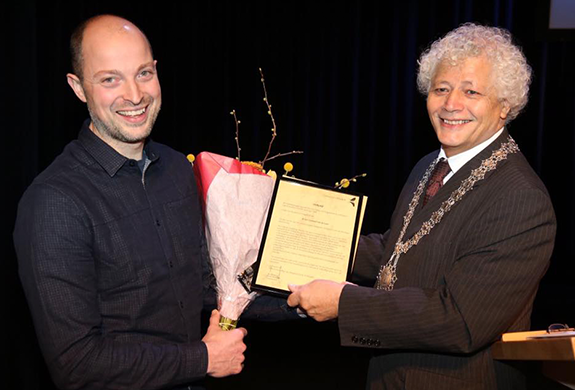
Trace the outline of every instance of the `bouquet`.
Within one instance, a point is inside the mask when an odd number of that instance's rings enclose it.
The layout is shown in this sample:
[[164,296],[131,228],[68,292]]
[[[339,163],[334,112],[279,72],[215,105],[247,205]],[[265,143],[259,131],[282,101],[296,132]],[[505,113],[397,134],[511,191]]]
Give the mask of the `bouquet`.
[[265,162],[281,156],[303,152],[295,151],[269,157],[272,145],[277,133],[276,124],[268,98],[263,73],[259,68],[264,94],[264,99],[272,124],[272,137],[266,156],[258,163],[240,161],[239,122],[235,109],[230,114],[234,117],[236,128],[237,159],[206,152],[201,153],[195,158],[192,154],[187,157],[193,165],[204,208],[205,231],[212,267],[216,281],[216,289],[221,317],[219,326],[225,330],[234,329],[242,312],[255,298],[257,293],[251,291],[245,281],[250,282],[251,265],[256,262],[275,182],[275,174],[272,170],[266,175],[263,169]]
[[249,292],[238,279],[257,259],[259,247],[274,186],[274,178],[251,166],[243,163],[236,159],[202,151],[195,159],[194,168],[204,207],[205,227],[207,243],[215,279],[221,317],[219,326],[226,330],[235,328],[238,318],[247,306],[256,296],[256,292]]

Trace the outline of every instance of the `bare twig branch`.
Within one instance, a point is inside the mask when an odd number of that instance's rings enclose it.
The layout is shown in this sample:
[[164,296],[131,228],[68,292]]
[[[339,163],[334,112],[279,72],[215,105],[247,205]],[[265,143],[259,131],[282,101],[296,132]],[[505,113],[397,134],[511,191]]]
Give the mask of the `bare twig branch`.
[[[284,153],[280,153],[272,157],[268,157],[271,152],[272,145],[277,135],[277,128],[276,124],[275,119],[272,112],[272,107],[269,101],[264,77],[263,72],[261,68],[259,68],[264,95],[263,101],[264,101],[267,107],[267,114],[270,116],[272,124],[272,137],[269,144],[267,152],[263,160],[262,160],[257,163],[253,162],[243,162],[249,164],[253,164],[253,166],[257,166],[257,168],[263,171],[263,167],[266,162],[276,158],[293,154],[302,154],[304,151],[295,151]],[[235,138],[237,147],[237,160],[241,161],[241,150],[239,140],[239,128],[240,120],[238,120],[237,115],[235,109],[229,113],[234,117],[236,128],[236,134]]]
[[235,138],[237,147],[237,160],[240,161],[241,161],[240,154],[241,154],[241,150],[239,142],[239,124],[242,123],[238,120],[235,109],[230,112],[230,113],[234,118],[236,129],[236,134]]
[[268,111],[267,112],[271,119],[272,123],[272,138],[269,144],[267,152],[263,160],[259,161],[263,168],[265,162],[269,160],[268,157],[271,151],[271,148],[277,134],[277,129],[274,116],[273,115],[271,107],[272,107],[269,101],[263,73],[260,67],[259,70],[261,76],[261,80],[264,92],[264,96],[263,100],[267,106]]
[[274,156],[267,159],[266,161],[269,161],[279,157],[281,157],[293,154],[303,154],[303,151],[291,151],[293,152],[280,153]]
[[351,182],[356,182],[358,178],[367,176],[367,173],[363,173],[355,176],[350,179],[346,179],[346,178],[343,179],[339,182],[335,183],[335,186],[334,186],[336,189],[347,188]]

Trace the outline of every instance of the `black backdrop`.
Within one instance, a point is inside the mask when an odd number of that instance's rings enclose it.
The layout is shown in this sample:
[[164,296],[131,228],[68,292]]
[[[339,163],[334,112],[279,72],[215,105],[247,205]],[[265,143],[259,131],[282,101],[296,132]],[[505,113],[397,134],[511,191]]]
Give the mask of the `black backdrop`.
[[[390,3],[365,1],[254,1],[152,2],[127,0],[120,2],[49,1],[5,4],[0,12],[0,100],[2,151],[5,155],[2,206],[2,359],[6,374],[0,375],[7,389],[52,389],[36,340],[17,274],[17,264],[11,240],[17,202],[23,191],[76,134],[87,113],[66,83],[65,75],[69,70],[68,38],[73,28],[83,19],[99,13],[115,13],[131,19],[145,31],[153,45],[163,91],[163,107],[152,137],[187,154],[206,150],[235,157],[234,124],[229,112],[235,108],[241,120],[240,135],[243,159],[262,159],[271,135],[257,67],[263,68],[278,130],[274,153],[298,149],[306,152],[269,166],[279,171],[286,160],[293,162],[296,176],[327,184],[364,172],[369,175],[353,186],[370,197],[363,233],[384,232],[403,181],[418,158],[438,146],[427,117],[424,100],[415,89],[416,57],[433,40],[467,20],[509,28],[523,48],[535,72],[528,109],[510,125],[510,131],[550,191],[558,217],[558,235],[552,265],[541,286],[533,317],[533,328],[541,328],[552,322],[575,323],[573,247],[574,212],[572,198],[575,167],[575,82],[575,46],[570,32],[547,33],[548,0],[535,3],[517,0],[404,0]],[[302,321],[295,324],[243,324],[249,327],[247,365],[242,376],[207,383],[211,389],[231,385],[237,388],[362,388],[367,356],[364,351],[338,347],[337,325]]]

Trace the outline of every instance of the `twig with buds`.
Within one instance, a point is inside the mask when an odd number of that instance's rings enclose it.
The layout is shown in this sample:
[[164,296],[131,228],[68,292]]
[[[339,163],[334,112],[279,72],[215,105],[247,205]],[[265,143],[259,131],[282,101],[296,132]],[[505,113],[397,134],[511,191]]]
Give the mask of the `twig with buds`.
[[338,189],[350,187],[349,186],[351,182],[356,182],[358,177],[359,178],[361,177],[365,177],[368,175],[365,173],[354,176],[350,179],[343,178],[342,180],[336,183],[334,187]]
[[[273,117],[272,107],[269,101],[264,77],[263,72],[261,68],[259,68],[264,95],[263,101],[264,101],[267,107],[267,114],[270,116],[272,124],[272,137],[269,144],[267,152],[263,160],[259,161],[258,163],[252,162],[248,162],[242,161],[244,163],[252,165],[263,172],[263,167],[266,162],[276,158],[286,156],[292,154],[302,154],[304,151],[295,151],[284,153],[280,153],[272,157],[268,157],[271,151],[272,145],[277,135],[277,128],[274,116]],[[235,109],[230,112],[230,113],[234,118],[236,129],[236,134],[235,138],[237,147],[237,160],[241,161],[241,151],[239,140],[239,124],[242,123],[238,120]]]
[[292,152],[280,153],[267,159],[266,161],[269,161],[279,157],[281,157],[293,154],[303,154],[303,151],[290,151]]
[[241,151],[241,150],[239,142],[239,124],[242,123],[238,120],[235,109],[230,112],[230,113],[234,118],[236,129],[236,134],[235,138],[237,147],[237,160],[240,161],[241,161],[241,155],[240,157]]
[[262,168],[267,160],[268,162],[268,157],[271,151],[272,145],[277,135],[277,128],[273,114],[271,105],[269,102],[265,81],[262,69],[259,68],[260,75],[261,77],[261,81],[264,93],[264,97],[263,99],[268,109],[267,113],[270,117],[272,122],[272,137],[268,147],[268,150],[263,160],[260,161]]

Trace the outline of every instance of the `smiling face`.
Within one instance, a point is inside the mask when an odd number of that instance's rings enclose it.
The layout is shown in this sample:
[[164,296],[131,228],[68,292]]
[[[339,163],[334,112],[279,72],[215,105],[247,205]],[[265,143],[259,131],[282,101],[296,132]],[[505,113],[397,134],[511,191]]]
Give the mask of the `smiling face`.
[[92,121],[90,129],[121,154],[130,157],[134,148],[141,150],[144,142],[151,132],[161,106],[161,91],[156,69],[156,63],[153,59],[150,47],[146,39],[139,29],[123,19],[111,17],[95,21],[86,28],[82,43],[83,67],[83,79],[81,80],[74,75],[68,74],[68,80],[78,97],[87,104]]
[[488,139],[504,126],[509,109],[506,103],[498,100],[496,91],[492,84],[491,65],[484,56],[467,58],[457,66],[451,66],[444,63],[440,64],[431,85],[427,100],[427,107],[429,116],[437,136],[447,156],[450,157],[470,149]]

